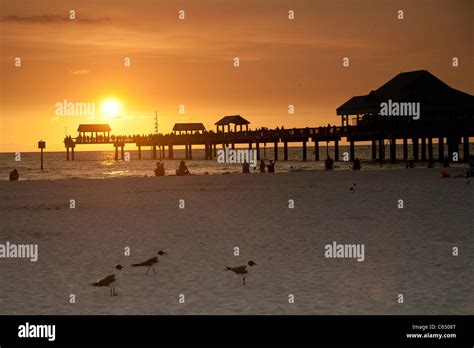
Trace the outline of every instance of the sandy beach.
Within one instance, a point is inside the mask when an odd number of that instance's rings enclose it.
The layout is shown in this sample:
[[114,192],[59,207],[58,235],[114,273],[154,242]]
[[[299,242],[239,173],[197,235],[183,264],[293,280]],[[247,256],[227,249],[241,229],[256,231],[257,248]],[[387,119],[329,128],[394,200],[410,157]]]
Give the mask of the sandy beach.
[[[0,314],[468,314],[474,312],[474,228],[473,205],[474,182],[467,184],[465,179],[441,179],[439,168],[385,171],[339,172],[312,171],[291,173],[148,178],[80,179],[38,181],[0,182],[0,242],[38,244],[38,262],[15,258],[0,258]],[[365,245],[365,258],[362,263],[352,259],[325,258],[324,245],[334,243],[360,243]],[[110,297],[107,288],[92,287],[88,284],[108,274],[116,264],[124,264],[123,283],[117,290],[119,297]],[[156,275],[144,276],[145,270],[129,266],[155,255],[160,248],[169,254],[160,258]],[[244,264],[253,259],[257,264],[245,287],[237,275],[224,271],[224,267]],[[404,304],[397,303],[397,294],[404,294]],[[451,255],[454,246],[459,247],[459,256]],[[404,200],[404,209],[398,209],[398,199]],[[70,294],[76,294],[76,303],[70,304]],[[70,209],[70,199],[75,199],[76,209]],[[130,247],[131,256],[124,256],[125,247]],[[239,247],[241,256],[234,256],[234,247]],[[185,294],[185,303],[179,303],[179,294]],[[288,301],[290,293],[295,296],[294,304]],[[294,210],[288,207],[290,199],[294,200]],[[181,198],[185,204],[185,209],[178,208]],[[356,190],[348,189],[355,183]]]

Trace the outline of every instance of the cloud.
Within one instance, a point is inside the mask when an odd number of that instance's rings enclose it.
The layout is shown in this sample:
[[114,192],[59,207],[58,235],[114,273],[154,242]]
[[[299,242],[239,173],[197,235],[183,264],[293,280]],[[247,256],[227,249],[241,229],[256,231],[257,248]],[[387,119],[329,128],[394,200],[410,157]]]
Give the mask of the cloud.
[[115,119],[126,120],[130,120],[135,118],[135,116],[131,115],[117,115],[111,118]]
[[70,72],[74,75],[85,75],[90,73],[91,71],[87,69],[77,69],[79,70],[74,70]]
[[0,22],[8,23],[25,23],[36,24],[59,23],[64,23],[68,22],[73,21],[84,24],[94,24],[99,23],[106,22],[111,19],[107,17],[93,18],[81,17],[78,15],[76,15],[76,19],[74,20],[69,19],[68,15],[59,15],[43,14],[41,15],[24,16],[20,16],[14,15],[4,16],[0,18]]

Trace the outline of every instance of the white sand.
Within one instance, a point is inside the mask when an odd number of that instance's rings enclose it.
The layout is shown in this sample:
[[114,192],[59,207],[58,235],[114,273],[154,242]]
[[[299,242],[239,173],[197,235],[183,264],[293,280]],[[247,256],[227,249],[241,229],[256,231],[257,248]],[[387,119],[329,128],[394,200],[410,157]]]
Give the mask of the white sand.
[[[39,260],[35,263],[22,259],[0,259],[0,314],[470,314],[474,313],[474,216],[473,212],[474,180],[468,186],[463,179],[441,179],[439,169],[404,170],[349,172],[304,172],[294,173],[122,179],[0,182],[0,243],[39,243]],[[333,242],[365,244],[365,262],[358,262],[354,259],[329,259],[324,257],[324,245]],[[107,274],[117,264],[125,265],[123,286],[117,290],[119,297],[110,297],[108,289],[93,287],[87,284]],[[160,248],[170,254],[161,258],[158,275],[144,276],[145,269],[133,269],[127,266],[154,256]],[[251,258],[259,265],[244,287],[236,274],[224,271],[224,267],[243,264]],[[288,210],[288,199],[295,199],[296,209]],[[232,256],[234,246],[240,247],[241,257]],[[68,303],[70,293],[76,294],[77,304]],[[178,209],[178,199],[185,199],[186,209]],[[397,209],[397,199],[404,199],[405,209]],[[76,210],[69,209],[69,199],[76,199]],[[452,256],[452,246],[459,246],[459,257]],[[123,256],[125,246],[131,247],[131,257]],[[288,304],[288,294],[295,294],[295,304]],[[397,304],[398,293],[404,294],[404,304]],[[185,304],[178,303],[178,295],[185,294]],[[356,192],[348,191],[352,183],[357,183]]]

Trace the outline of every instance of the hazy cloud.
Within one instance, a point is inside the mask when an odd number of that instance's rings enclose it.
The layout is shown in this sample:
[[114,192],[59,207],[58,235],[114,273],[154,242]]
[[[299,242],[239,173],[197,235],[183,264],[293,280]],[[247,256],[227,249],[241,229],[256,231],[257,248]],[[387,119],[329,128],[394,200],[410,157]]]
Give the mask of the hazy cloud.
[[85,75],[90,73],[91,71],[87,69],[77,69],[79,70],[74,70],[70,72],[74,75]]
[[[44,15],[21,16],[13,15],[8,16],[4,16],[0,18],[0,22],[21,23],[35,23],[39,24],[54,23],[61,23],[68,22],[72,21],[68,16],[68,14],[60,15],[42,14]],[[106,22],[111,19],[107,17],[93,18],[81,17],[77,14],[76,17],[73,21],[84,24],[94,24],[99,23]]]

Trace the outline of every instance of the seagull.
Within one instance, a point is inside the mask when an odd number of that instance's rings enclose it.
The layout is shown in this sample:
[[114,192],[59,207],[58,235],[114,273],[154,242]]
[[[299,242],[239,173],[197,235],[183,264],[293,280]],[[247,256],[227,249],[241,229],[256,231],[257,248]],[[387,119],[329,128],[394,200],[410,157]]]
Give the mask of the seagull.
[[350,188],[349,190],[351,191],[355,191],[356,185],[354,182],[353,184]]
[[[155,274],[157,274],[154,268],[154,265],[158,263],[158,257],[156,256],[153,257],[141,263],[135,264],[130,265],[134,267],[144,266],[148,267],[147,270],[146,275],[148,275],[150,268],[152,269]],[[156,253],[161,256],[163,255],[167,255],[167,253],[161,250]]]
[[252,260],[250,261],[249,261],[247,265],[238,266],[236,267],[232,267],[226,266],[226,271],[228,270],[232,271],[238,275],[242,277],[243,281],[243,285],[245,285],[245,280],[248,275],[249,275],[250,267],[258,265],[253,261]]
[[116,271],[114,273],[107,276],[102,279],[98,280],[94,283],[89,284],[95,286],[108,286],[110,289],[110,295],[113,296],[117,296],[116,292],[115,291],[115,287],[119,285],[121,283],[122,279],[122,273],[121,271],[124,267],[120,265],[115,266]]

